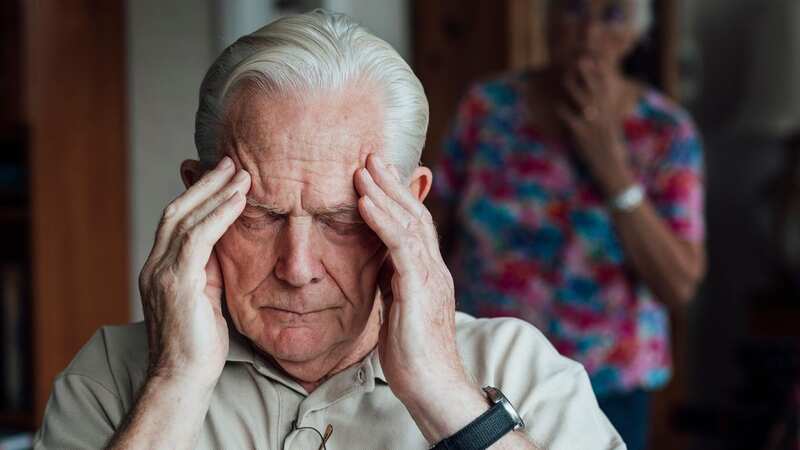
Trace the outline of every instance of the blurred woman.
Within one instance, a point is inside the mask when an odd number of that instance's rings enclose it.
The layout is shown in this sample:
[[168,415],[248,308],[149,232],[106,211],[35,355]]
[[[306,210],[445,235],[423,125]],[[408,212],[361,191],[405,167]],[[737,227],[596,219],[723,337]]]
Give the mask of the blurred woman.
[[620,64],[647,30],[651,20],[651,3],[646,0],[551,0],[549,7],[550,66],[545,70],[511,73],[473,86],[462,101],[440,161],[436,187],[441,200],[439,222],[455,283],[460,309],[478,316],[515,316],[537,324],[561,353],[584,364],[604,411],[632,449],[645,448],[650,392],[667,384],[671,374],[667,310],[690,302],[705,271],[702,154],[700,142],[690,116],[660,92],[624,76]]

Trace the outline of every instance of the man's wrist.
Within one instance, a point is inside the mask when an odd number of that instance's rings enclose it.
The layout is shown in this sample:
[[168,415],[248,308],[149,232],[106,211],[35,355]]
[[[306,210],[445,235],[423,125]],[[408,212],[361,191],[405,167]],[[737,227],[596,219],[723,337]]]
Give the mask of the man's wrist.
[[199,365],[182,367],[176,367],[169,365],[159,365],[153,364],[148,368],[147,375],[148,380],[152,379],[160,384],[164,384],[168,385],[173,384],[184,385],[196,391],[205,390],[213,390],[217,383],[221,375],[222,367],[214,367],[209,369],[208,367]]
[[158,375],[150,372],[146,381],[139,392],[134,408],[130,411],[112,439],[108,448],[194,448],[199,437],[212,397],[215,384],[211,386],[186,377]]
[[195,399],[196,401],[210,400],[217,383],[218,379],[212,380],[206,380],[199,377],[194,377],[172,373],[158,372],[151,372],[148,377],[145,385],[150,388],[157,391],[170,393],[170,395],[185,398]]
[[431,389],[431,385],[427,385],[426,389],[418,391],[414,396],[403,401],[407,409],[430,444],[434,444],[454,434],[466,426],[490,408],[490,404],[482,390],[471,382],[465,381],[443,385],[437,389]]

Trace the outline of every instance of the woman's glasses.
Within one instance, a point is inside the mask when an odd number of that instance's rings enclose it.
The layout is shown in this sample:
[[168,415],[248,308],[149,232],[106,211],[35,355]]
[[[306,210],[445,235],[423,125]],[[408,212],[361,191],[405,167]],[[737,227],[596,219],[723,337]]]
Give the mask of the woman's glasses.
[[594,21],[608,28],[619,29],[627,26],[631,11],[631,5],[625,1],[611,1],[599,8],[593,7],[593,2],[589,0],[557,0],[561,18],[565,23],[576,23],[588,21]]

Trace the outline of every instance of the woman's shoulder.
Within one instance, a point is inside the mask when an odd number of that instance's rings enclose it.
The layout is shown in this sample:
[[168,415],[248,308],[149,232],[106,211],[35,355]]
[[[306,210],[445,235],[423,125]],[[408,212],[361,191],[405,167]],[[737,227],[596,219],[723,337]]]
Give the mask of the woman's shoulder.
[[503,106],[515,103],[519,98],[524,88],[526,74],[522,71],[507,71],[509,72],[496,73],[473,81],[469,87],[465,96],[468,99],[480,99],[497,106]]

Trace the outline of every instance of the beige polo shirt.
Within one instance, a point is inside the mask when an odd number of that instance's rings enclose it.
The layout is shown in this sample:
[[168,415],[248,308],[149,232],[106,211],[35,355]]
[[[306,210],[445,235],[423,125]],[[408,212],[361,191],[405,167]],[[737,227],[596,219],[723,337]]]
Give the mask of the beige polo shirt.
[[[197,447],[212,449],[268,449],[317,450],[328,425],[333,429],[327,443],[328,450],[426,449],[430,447],[400,401],[392,394],[381,369],[377,353],[373,352],[359,363],[335,375],[309,394],[300,385],[258,356],[246,339],[234,333],[226,364],[214,392]],[[541,449],[624,449],[625,445],[599,408],[582,365],[559,355],[539,331],[526,322],[514,319],[477,319],[457,313],[457,343],[465,366],[480,384],[498,387],[522,415],[526,424],[525,431]],[[145,381],[147,365],[147,342],[144,323],[101,328],[55,381],[42,426],[35,438],[34,448],[103,448],[115,432],[134,403],[137,392]]]

